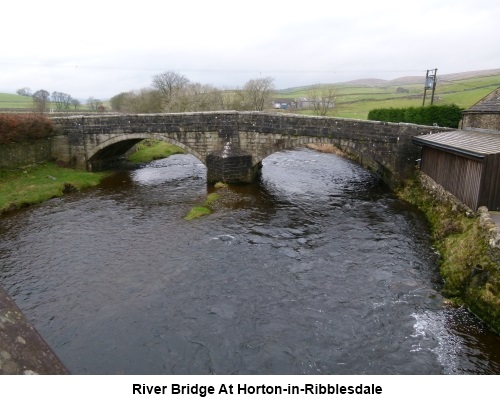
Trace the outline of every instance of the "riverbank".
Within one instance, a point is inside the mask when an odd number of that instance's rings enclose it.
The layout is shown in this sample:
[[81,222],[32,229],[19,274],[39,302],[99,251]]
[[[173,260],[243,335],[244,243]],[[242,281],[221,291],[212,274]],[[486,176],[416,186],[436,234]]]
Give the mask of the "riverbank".
[[168,157],[174,154],[185,153],[183,149],[175,145],[171,144],[162,141],[150,140],[148,139],[143,141],[136,145],[136,151],[129,155],[127,159],[129,162],[138,164],[141,163],[148,163],[154,160],[163,159]]
[[[0,169],[0,214],[27,206],[37,204],[50,199],[60,197],[67,193],[79,191],[97,185],[112,172],[89,172],[61,167],[51,162],[45,162],[13,169]],[[142,164],[155,160],[165,158],[178,153],[185,153],[182,149],[174,145],[159,141],[146,140],[137,145],[136,151],[128,156],[128,161],[135,164]]]
[[17,169],[4,169],[0,170],[0,214],[30,205],[37,204],[52,198],[60,197],[68,193],[78,191],[99,184],[103,178],[110,174],[107,172],[93,173],[60,167],[51,162],[46,162],[41,164],[29,166]]
[[415,179],[407,181],[404,187],[397,191],[398,197],[418,207],[425,215],[430,225],[435,245],[440,255],[440,270],[443,281],[442,293],[453,305],[464,306],[490,326],[496,333],[500,333],[500,234],[499,227],[491,218],[486,207],[480,208],[477,213],[473,212],[423,173],[419,172]]

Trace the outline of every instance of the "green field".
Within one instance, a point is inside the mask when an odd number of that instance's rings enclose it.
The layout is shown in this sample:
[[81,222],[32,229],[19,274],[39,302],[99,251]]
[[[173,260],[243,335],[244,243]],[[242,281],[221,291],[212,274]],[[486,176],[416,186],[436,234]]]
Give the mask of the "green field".
[[0,93],[0,110],[11,109],[32,109],[33,105],[32,97],[21,96],[14,94]]
[[[415,78],[408,78],[406,84],[404,79],[371,84],[360,85],[345,83],[346,84],[330,85],[336,90],[336,109],[328,115],[340,117],[366,119],[370,110],[377,108],[388,108],[417,107],[422,106],[424,90],[423,86],[424,76],[419,84]],[[434,104],[455,104],[463,109],[468,108],[500,86],[500,72],[496,74],[486,74],[462,79],[458,78],[448,78],[449,75],[438,78],[434,99]],[[307,97],[308,87],[278,91],[279,97],[286,98],[292,98]],[[431,97],[428,89],[425,105],[430,105]],[[404,93],[397,93],[398,87],[409,91]],[[312,114],[312,111],[302,110],[297,112],[305,114]]]
[[[0,93],[0,112],[31,112],[33,109],[33,101],[32,97],[25,96],[21,96],[16,94]],[[88,111],[90,110],[88,106],[83,104],[76,109],[77,112]],[[52,109],[55,111],[57,111],[55,103],[49,103],[48,109]],[[71,112],[76,111],[72,105],[69,110],[62,110],[64,111]],[[104,103],[107,107],[106,103]]]

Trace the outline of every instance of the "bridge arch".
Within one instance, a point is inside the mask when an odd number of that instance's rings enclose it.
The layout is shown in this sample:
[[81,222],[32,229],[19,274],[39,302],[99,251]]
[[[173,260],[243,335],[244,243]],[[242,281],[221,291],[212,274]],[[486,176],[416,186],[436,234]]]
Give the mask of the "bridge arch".
[[129,151],[136,144],[146,139],[157,140],[164,141],[177,146],[181,148],[188,153],[192,155],[205,164],[205,160],[197,151],[182,143],[167,134],[137,133],[129,134],[115,134],[111,137],[107,137],[104,141],[99,143],[91,149],[86,151],[87,166],[89,170],[100,170],[114,164],[115,161]]
[[291,150],[297,148],[306,146],[310,144],[332,144],[334,143],[332,139],[324,137],[284,137],[280,135],[275,135],[278,137],[277,141],[270,145],[268,145],[260,150],[252,156],[252,162],[253,166],[261,164],[262,160],[275,153],[286,150]]

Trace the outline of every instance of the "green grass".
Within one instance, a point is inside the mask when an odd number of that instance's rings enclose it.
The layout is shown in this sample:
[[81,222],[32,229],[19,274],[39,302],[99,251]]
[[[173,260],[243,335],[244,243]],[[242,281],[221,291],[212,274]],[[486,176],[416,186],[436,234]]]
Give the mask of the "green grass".
[[20,96],[15,94],[0,93],[0,109],[32,109],[33,105],[33,101],[31,97],[24,96]]
[[[60,197],[66,193],[82,189],[99,184],[104,177],[108,175],[107,171],[94,173],[60,167],[52,163],[48,163],[16,169],[0,169],[0,213],[6,211],[32,204],[36,204],[55,197]],[[174,153],[183,153],[182,149],[168,143],[149,140],[141,144],[138,162],[144,159],[160,158],[167,157]],[[209,206],[217,197],[210,195],[205,205]]]
[[137,151],[132,154],[128,157],[128,160],[133,163],[146,163],[154,160],[166,158],[174,154],[184,153],[183,149],[177,146],[161,141],[145,140],[136,145]]
[[108,173],[93,173],[58,167],[58,166],[52,163],[46,163],[21,169],[11,170],[0,170],[0,212],[28,205],[39,203],[54,197],[58,197],[68,192],[79,190],[88,187],[97,185]]

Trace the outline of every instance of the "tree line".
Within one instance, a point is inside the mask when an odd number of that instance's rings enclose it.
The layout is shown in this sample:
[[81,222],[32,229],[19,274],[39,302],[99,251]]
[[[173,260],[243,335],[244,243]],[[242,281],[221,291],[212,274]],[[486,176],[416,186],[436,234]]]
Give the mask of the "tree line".
[[[57,110],[69,110],[71,107],[76,110],[77,108],[81,106],[81,102],[77,99],[66,93],[57,91],[50,93],[46,89],[41,89],[33,92],[27,86],[16,91],[17,94],[22,96],[31,97],[33,101],[33,112],[41,114],[45,112],[54,105]],[[104,107],[102,101],[93,97],[89,97],[87,104],[92,111],[104,111]]]
[[110,99],[112,110],[129,113],[148,113],[225,110],[248,110],[261,111],[271,106],[274,90],[273,77],[267,77],[249,80],[241,89],[222,90],[214,86],[191,81],[183,75],[172,71],[167,71],[153,77],[150,87],[117,94]]
[[[110,98],[111,110],[124,113],[171,113],[175,112],[228,110],[247,111],[262,111],[269,108],[273,108],[273,97],[275,97],[274,78],[270,77],[265,77],[248,80],[243,87],[229,90],[221,89],[211,85],[191,81],[183,75],[173,71],[167,71],[153,76],[150,87],[120,93]],[[27,87],[17,90],[17,94],[24,96],[32,97],[34,113],[43,113],[51,107],[61,111],[68,110],[72,107],[76,110],[81,105],[79,101],[66,93],[55,91],[51,94],[43,88],[33,93]],[[334,100],[337,92],[331,87],[315,85],[307,93],[307,97],[304,105],[316,115],[325,115],[335,107]],[[105,109],[101,100],[90,97],[87,101],[87,106],[93,111],[104,113]]]

